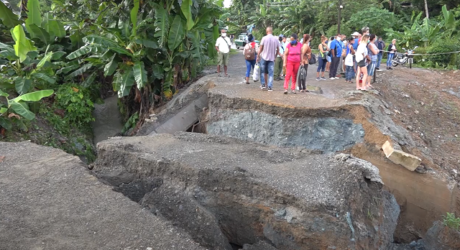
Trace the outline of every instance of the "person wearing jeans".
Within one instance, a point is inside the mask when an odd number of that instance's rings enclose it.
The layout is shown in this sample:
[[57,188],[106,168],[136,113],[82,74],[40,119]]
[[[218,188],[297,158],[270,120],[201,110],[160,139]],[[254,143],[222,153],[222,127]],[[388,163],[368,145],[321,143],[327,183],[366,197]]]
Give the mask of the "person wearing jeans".
[[371,34],[370,37],[370,41],[368,45],[368,54],[371,60],[371,62],[368,66],[367,69],[368,75],[369,77],[367,79],[366,88],[372,88],[371,82],[371,78],[373,77],[377,64],[378,58],[379,49],[378,49],[377,45],[375,45],[376,36],[373,34]]
[[392,70],[392,60],[395,54],[397,49],[396,48],[396,39],[393,39],[392,42],[393,43],[389,45],[388,53],[388,57],[386,65],[387,66],[387,70]]
[[254,42],[254,38],[252,34],[251,33],[248,37],[248,39],[249,43],[245,45],[243,52],[244,56],[245,55],[251,51],[251,48],[254,52],[254,59],[252,60],[245,59],[247,70],[246,69],[245,82],[247,84],[249,84],[249,78],[251,70],[254,69],[256,61],[257,56],[255,52],[256,51],[258,50],[258,45]]
[[[319,55],[320,55],[318,59],[318,65],[316,79],[317,81],[322,80],[326,80],[325,77],[325,70],[327,62],[326,57],[328,50],[329,52],[329,48],[327,45],[326,40],[327,42],[327,37],[323,36],[321,36],[321,44],[318,45],[318,49],[320,53]],[[320,71],[322,75],[320,79]]]
[[284,94],[288,94],[289,81],[292,76],[291,86],[291,90],[293,94],[295,94],[297,75],[301,62],[302,44],[297,42],[297,34],[291,34],[291,43],[286,46],[284,57],[284,64],[286,67],[286,75],[284,85]]
[[279,52],[279,42],[278,38],[272,35],[273,31],[272,32],[272,27],[267,27],[266,31],[267,35],[262,38],[260,45],[257,61],[258,63],[260,60],[260,69],[262,73],[266,73],[263,75],[266,77],[261,77],[261,90],[265,89],[266,85],[265,83],[268,82],[268,91],[273,91],[272,87],[274,78],[274,67],[276,56]]

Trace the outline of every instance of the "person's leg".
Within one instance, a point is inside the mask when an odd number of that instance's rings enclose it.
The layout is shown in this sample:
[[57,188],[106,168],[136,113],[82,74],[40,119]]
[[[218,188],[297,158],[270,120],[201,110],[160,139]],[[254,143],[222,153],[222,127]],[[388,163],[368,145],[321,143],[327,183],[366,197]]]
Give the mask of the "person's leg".
[[388,53],[387,62],[386,64],[387,68],[391,67],[391,61],[393,57],[394,54],[390,53]]
[[384,53],[379,53],[377,58],[377,62],[376,69],[380,69],[381,62],[383,54]]
[[363,74],[362,85],[361,83],[361,88],[366,89],[367,89],[365,83],[366,85],[367,77],[368,77],[367,73],[367,69],[366,67],[362,67],[361,70]]
[[359,81],[360,81],[360,76],[361,70],[360,72],[360,68],[358,65],[356,75],[356,87],[357,91],[359,89],[361,89]]
[[227,67],[229,60],[229,53],[224,53],[223,56],[224,70],[225,76],[228,76],[227,71]]
[[325,78],[325,70],[327,61],[323,59],[322,61],[323,63],[321,68],[321,72],[322,78]]
[[334,79],[337,75],[337,71],[339,64],[338,66],[340,58],[341,57],[333,57],[332,60],[330,71],[330,77],[334,77]]
[[275,62],[273,61],[268,61],[268,85],[269,89],[272,89],[273,85],[274,75],[274,68]]
[[223,63],[223,54],[220,52],[218,52],[217,68],[217,72],[220,76],[220,67]]
[[260,75],[261,85],[262,87],[266,87],[264,75],[265,75],[265,62],[263,58],[261,58],[260,61],[259,65],[260,69]]
[[274,74],[275,80],[279,80],[280,78],[282,64],[281,59],[281,57],[277,57],[275,61],[275,67]]
[[251,70],[252,64],[251,62],[253,61],[245,60],[246,64],[246,72],[245,77],[246,83],[249,83],[249,78]]
[[366,87],[371,87],[371,80],[375,72],[376,67],[377,63],[376,61],[373,61],[369,64],[368,69],[368,74],[367,83]]
[[308,64],[304,64],[305,72],[306,70],[305,80],[303,82],[303,89],[305,92],[306,88],[306,82],[308,74],[308,69],[309,65]]
[[322,57],[319,57],[318,60],[318,64],[316,78],[319,79],[320,75],[320,71],[322,67],[323,60]]
[[[300,62],[296,62],[298,63],[293,63],[292,78],[291,90],[294,91],[295,91],[296,87],[296,79],[297,81],[296,77],[300,66]],[[300,90],[300,87],[299,88]]]
[[[292,64],[289,60],[286,65],[286,75],[284,85],[284,90],[287,91],[289,84],[290,79],[292,75],[293,67],[293,62]],[[295,76],[292,77],[295,78]]]

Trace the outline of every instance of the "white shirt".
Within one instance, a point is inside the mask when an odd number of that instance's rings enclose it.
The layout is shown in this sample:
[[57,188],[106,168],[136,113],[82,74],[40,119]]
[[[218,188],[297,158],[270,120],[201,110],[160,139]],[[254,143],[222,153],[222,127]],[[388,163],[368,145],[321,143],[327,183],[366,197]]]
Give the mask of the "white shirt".
[[365,56],[367,56],[368,52],[368,50],[366,44],[362,43],[358,46],[358,47],[357,51],[355,55],[356,55],[356,62],[360,62],[360,61],[364,60]]
[[224,39],[221,35],[216,41],[216,45],[214,46],[218,47],[219,51],[219,52],[224,53],[229,53],[230,51],[229,45],[231,45],[231,42],[229,38],[227,37],[226,36],[224,41]]

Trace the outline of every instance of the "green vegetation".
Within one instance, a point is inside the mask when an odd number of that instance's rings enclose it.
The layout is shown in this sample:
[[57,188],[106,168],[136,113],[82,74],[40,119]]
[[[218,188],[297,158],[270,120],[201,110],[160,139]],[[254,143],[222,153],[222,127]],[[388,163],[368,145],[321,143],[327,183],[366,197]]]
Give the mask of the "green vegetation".
[[449,227],[450,228],[454,229],[458,231],[460,231],[460,218],[455,217],[455,214],[451,213],[448,212],[444,217],[443,222],[444,225]]
[[[100,2],[88,0],[9,0],[7,4],[0,0],[0,132],[3,140],[30,139],[41,144],[51,145],[90,159],[94,157],[90,124],[93,119],[92,112],[95,102],[108,93],[100,92],[112,89],[117,93],[124,117],[129,118],[127,130],[134,127],[148,115],[150,109],[167,101],[183,86],[197,76],[210,59],[215,57],[214,43],[224,22],[219,19],[222,14],[222,1],[193,0],[117,0]],[[26,98],[37,93],[48,93],[38,98]],[[38,118],[32,121],[36,114]]]

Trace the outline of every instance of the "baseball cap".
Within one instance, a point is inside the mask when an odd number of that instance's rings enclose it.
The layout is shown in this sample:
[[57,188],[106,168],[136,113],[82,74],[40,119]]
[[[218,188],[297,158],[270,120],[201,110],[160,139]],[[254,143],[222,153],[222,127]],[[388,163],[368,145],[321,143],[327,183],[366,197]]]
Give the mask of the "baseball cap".
[[279,37],[284,38],[284,35],[282,34],[280,34]]
[[361,34],[357,32],[355,32],[351,35],[354,36],[359,36]]

